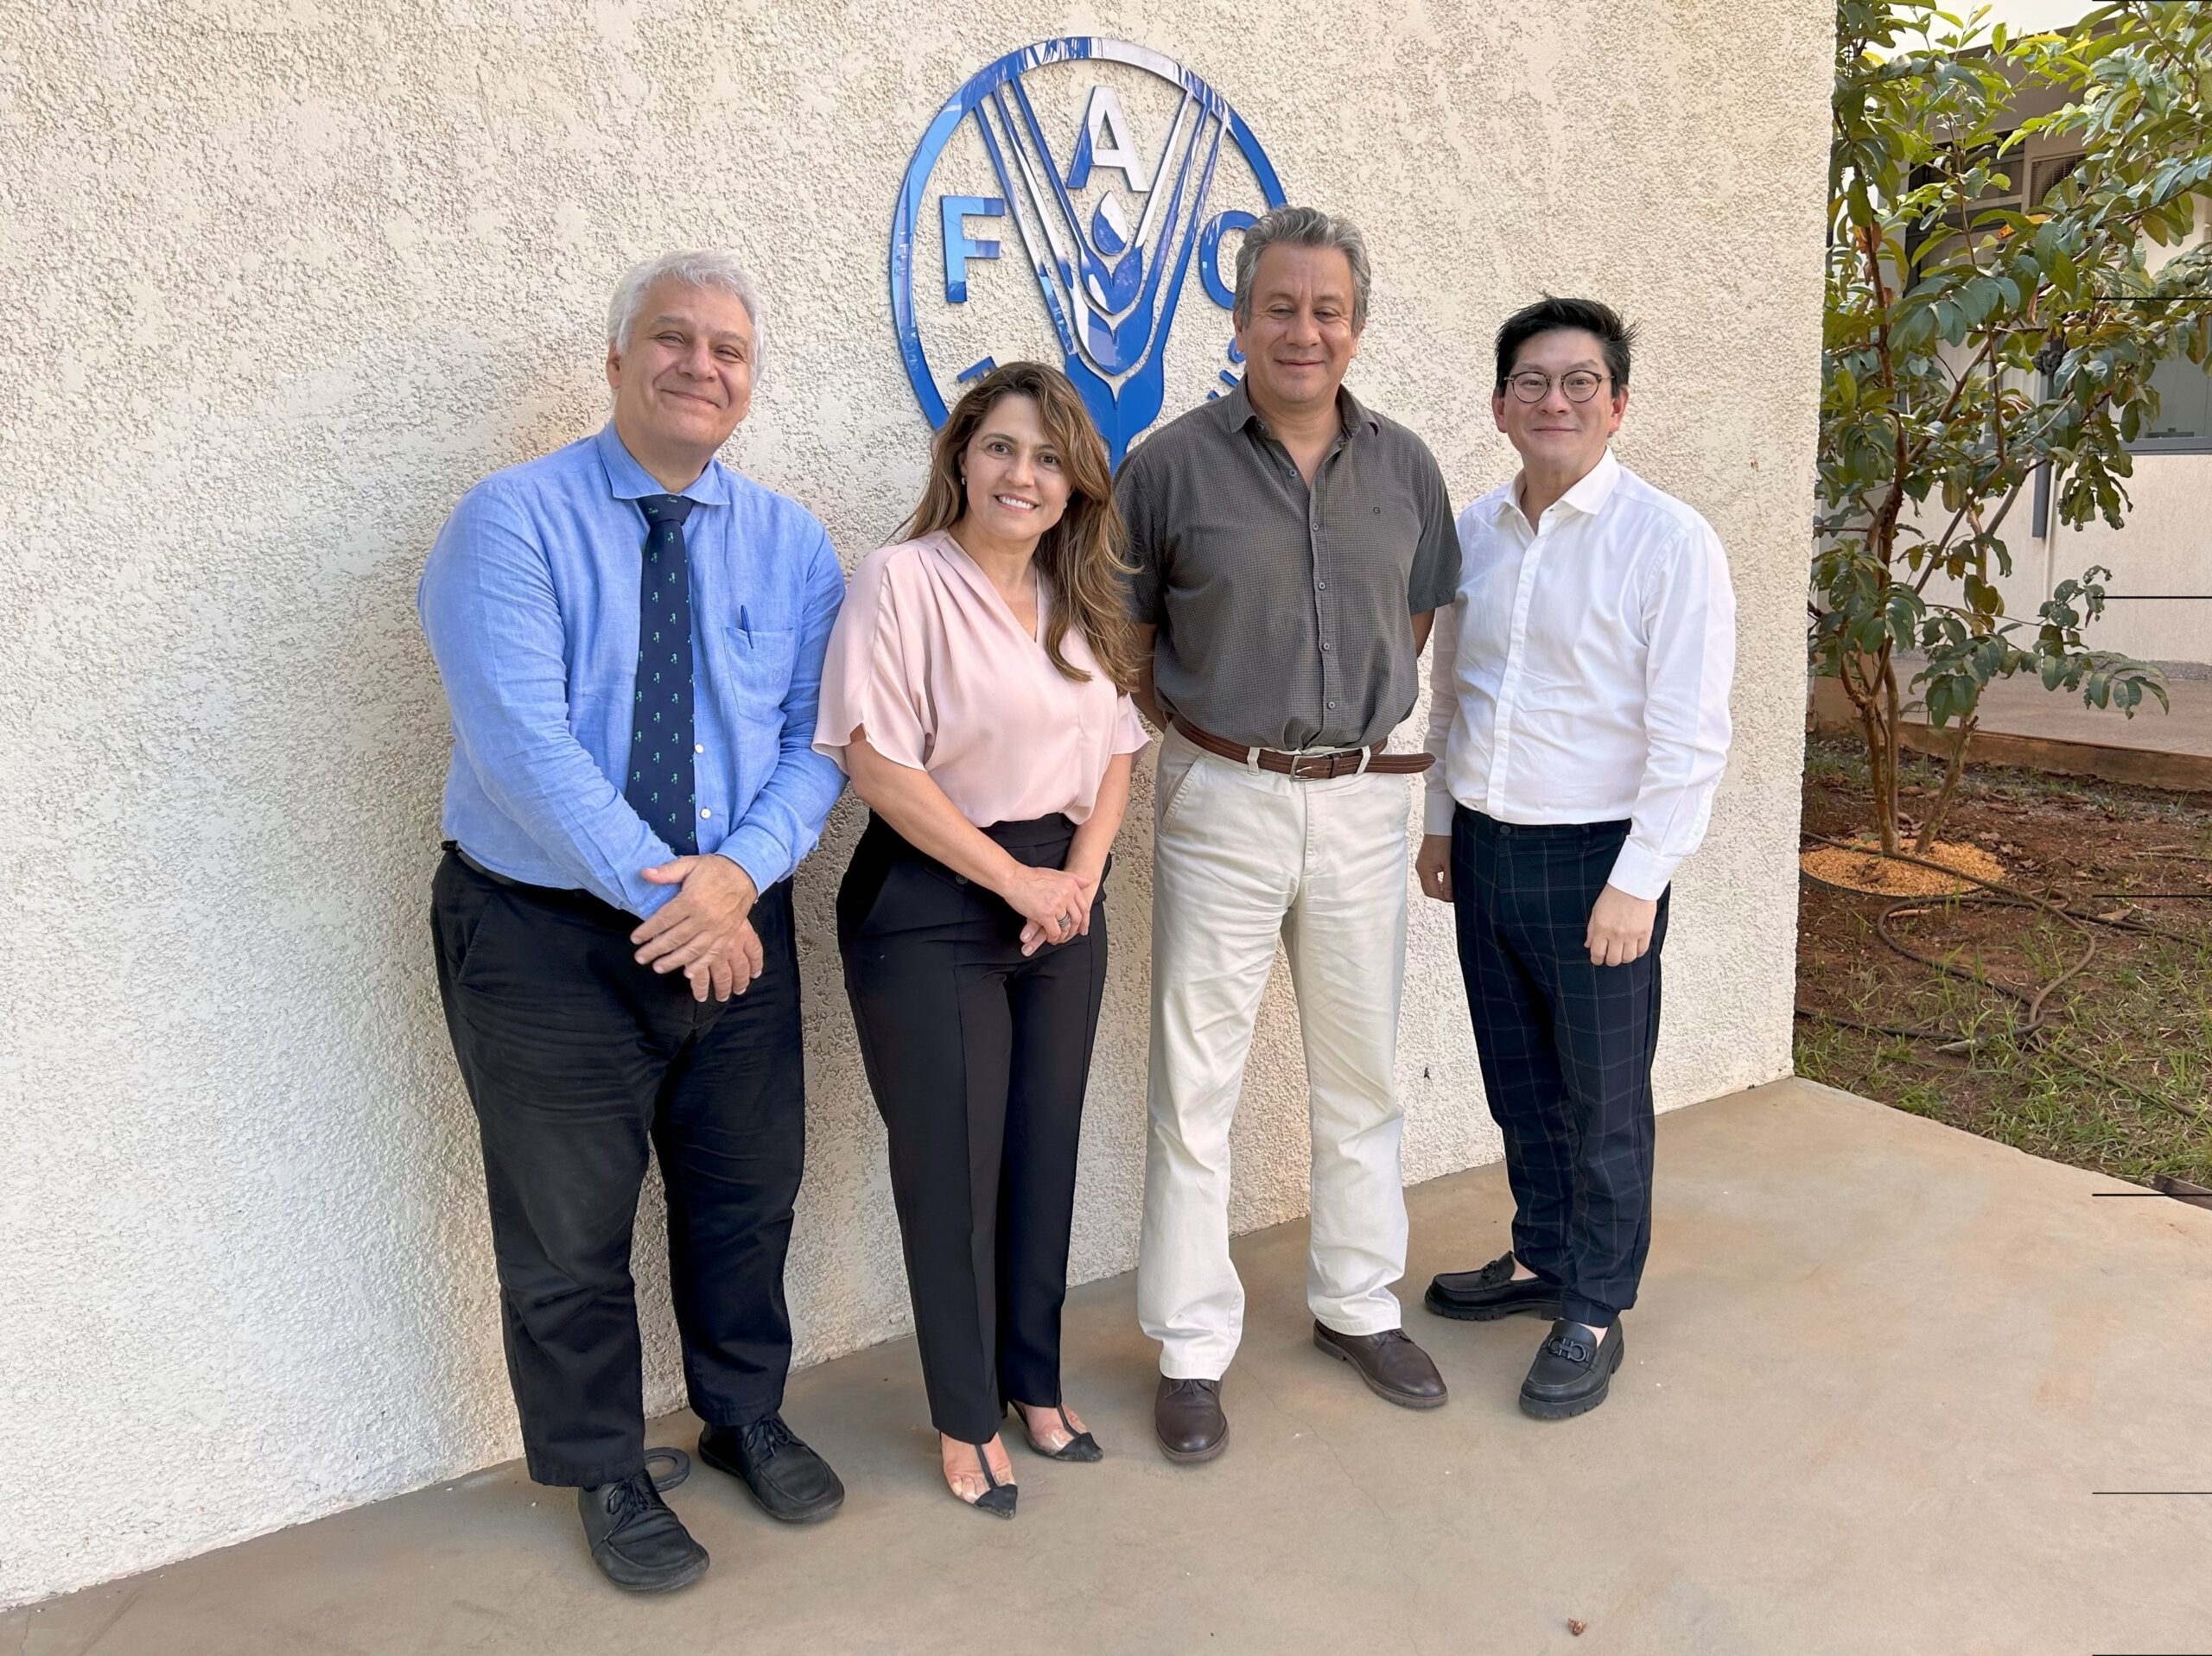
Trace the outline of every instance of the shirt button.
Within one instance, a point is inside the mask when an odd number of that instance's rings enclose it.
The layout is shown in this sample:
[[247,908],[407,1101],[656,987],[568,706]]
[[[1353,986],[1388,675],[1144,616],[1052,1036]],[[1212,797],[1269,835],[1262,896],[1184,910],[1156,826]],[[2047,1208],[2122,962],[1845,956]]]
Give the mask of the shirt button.
[[702,744],[695,744],[695,753],[702,754],[705,751]]
[[1330,641],[1323,640],[1319,647],[1325,651],[1329,651],[1332,647]]
[[1316,586],[1317,590],[1325,590],[1327,586],[1325,580],[1317,580]]
[[700,815],[702,819],[709,819],[711,816],[711,810],[707,809],[702,808],[700,812]]
[[1328,708],[1333,710],[1338,706],[1337,700],[1330,700],[1325,703]]

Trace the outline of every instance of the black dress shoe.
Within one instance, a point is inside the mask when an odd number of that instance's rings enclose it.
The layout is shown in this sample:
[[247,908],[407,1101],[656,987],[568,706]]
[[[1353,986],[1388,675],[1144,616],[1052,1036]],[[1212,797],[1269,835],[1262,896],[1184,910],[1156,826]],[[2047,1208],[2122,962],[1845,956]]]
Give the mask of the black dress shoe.
[[1488,1321],[1524,1312],[1557,1319],[1562,1313],[1561,1289],[1538,1278],[1513,1280],[1514,1259],[1510,1252],[1474,1271],[1441,1273],[1433,1278],[1424,1298],[1424,1305],[1434,1315],[1459,1320]]
[[1216,1458],[1224,1450],[1230,1428],[1220,1402],[1220,1380],[1175,1379],[1161,1376],[1155,1399],[1155,1430],[1164,1452],[1172,1460],[1181,1462],[1202,1462]]
[[1442,1405],[1448,1399],[1446,1388],[1431,1358],[1400,1329],[1364,1336],[1344,1335],[1315,1322],[1313,1340],[1319,1348],[1352,1366],[1370,1389],[1388,1400],[1411,1408],[1427,1409]]
[[1563,1318],[1555,1321],[1521,1387],[1519,1405],[1523,1412],[1536,1418],[1566,1418],[1586,1412],[1605,1401],[1611,1377],[1623,1361],[1624,1342],[1618,1320],[1601,1342],[1593,1344],[1591,1329]]
[[824,1461],[785,1426],[778,1413],[741,1426],[709,1425],[697,1443],[700,1457],[709,1465],[743,1480],[765,1512],[779,1520],[798,1524],[824,1520],[838,1510],[846,1494],[842,1482]]
[[696,1580],[709,1566],[709,1557],[664,1503],[649,1472],[642,1470],[629,1478],[578,1490],[578,1505],[592,1559],[609,1581],[626,1589],[645,1592],[674,1589]]

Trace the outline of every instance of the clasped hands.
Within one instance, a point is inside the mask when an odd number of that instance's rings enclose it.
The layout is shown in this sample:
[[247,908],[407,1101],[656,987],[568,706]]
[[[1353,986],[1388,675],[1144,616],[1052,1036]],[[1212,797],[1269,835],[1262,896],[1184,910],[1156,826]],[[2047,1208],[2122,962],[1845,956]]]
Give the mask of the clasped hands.
[[1077,868],[1059,870],[1018,866],[1000,887],[999,895],[1025,920],[1020,940],[1021,952],[1026,958],[1047,943],[1062,943],[1088,933],[1091,908],[1103,872]]
[[[1594,966],[1625,965],[1647,953],[1656,919],[1657,902],[1632,896],[1609,883],[1603,888],[1592,909],[1586,931],[1585,945]],[[1415,862],[1417,882],[1426,896],[1446,903],[1454,901],[1449,860],[1450,834],[1425,834]]]
[[683,970],[696,1000],[725,1000],[745,991],[764,969],[764,949],[748,916],[759,895],[751,877],[734,862],[719,853],[678,857],[664,865],[642,870],[643,878],[657,885],[680,886],[680,891],[631,933],[637,961],[659,973]]

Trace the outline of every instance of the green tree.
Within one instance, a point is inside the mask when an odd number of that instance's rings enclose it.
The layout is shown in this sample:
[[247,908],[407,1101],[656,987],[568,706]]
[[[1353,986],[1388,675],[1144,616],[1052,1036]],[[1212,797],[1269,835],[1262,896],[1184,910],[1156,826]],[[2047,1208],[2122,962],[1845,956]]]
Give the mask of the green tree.
[[[1870,765],[1882,848],[1898,850],[1898,723],[1913,692],[1952,743],[1946,782],[1916,841],[1925,851],[1946,817],[1984,686],[2021,671],[2131,716],[2145,695],[2167,699],[2155,669],[2086,644],[2083,632],[2104,606],[2101,568],[2059,584],[2032,619],[2005,615],[1995,577],[2011,573],[2003,529],[2023,491],[2047,464],[2061,523],[2123,522],[2132,441],[2157,410],[2150,375],[2162,357],[2212,358],[2212,245],[2188,246],[2197,200],[2212,195],[2212,4],[2102,4],[2063,34],[2013,37],[1980,10],[1961,18],[1926,0],[1841,0],[1838,11],[1816,545],[1811,577],[1809,648],[1815,670],[1838,677],[1855,709]],[[2021,150],[2031,133],[2082,149],[2080,164],[2031,200]],[[1901,686],[1899,656],[1917,654],[1925,664]]]

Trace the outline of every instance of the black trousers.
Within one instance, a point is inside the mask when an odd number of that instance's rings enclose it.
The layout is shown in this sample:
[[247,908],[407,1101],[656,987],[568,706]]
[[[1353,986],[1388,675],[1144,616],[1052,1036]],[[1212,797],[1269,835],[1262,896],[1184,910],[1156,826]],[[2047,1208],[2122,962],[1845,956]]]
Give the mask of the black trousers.
[[[1001,899],[924,855],[875,816],[861,838],[838,894],[839,942],[867,1075],[887,1131],[891,1175],[932,1423],[943,1434],[979,1444],[996,1432],[1004,1401],[1052,1405],[1060,1400],[1059,1348],[1082,1107],[1104,983],[1108,945],[1102,888],[1085,936],[1021,956],[1020,917]],[[984,829],[1018,860],[1031,866],[1062,866],[1075,829],[1064,815]]]
[[798,959],[787,881],[760,895],[752,917],[764,949],[765,972],[740,998],[696,1002],[681,972],[661,975],[635,963],[628,937],[638,920],[586,893],[521,885],[477,871],[450,849],[433,880],[433,918],[442,998],[461,1075],[479,1119],[510,1373],[531,1477],[543,1484],[588,1486],[629,1475],[643,1467],[641,1353],[630,1265],[633,1220],[651,1145],[658,1153],[666,1195],[671,1282],[690,1406],[709,1424],[742,1424],[779,1407],[791,1348],[782,1278],[804,1148]]
[[1649,952],[1625,966],[1593,967],[1584,943],[1589,917],[1630,827],[1625,822],[1535,827],[1510,826],[1459,806],[1453,817],[1450,864],[1460,959],[1489,1107],[1502,1132],[1515,1208],[1514,1254],[1540,1277],[1562,1287],[1564,1316],[1592,1327],[1608,1326],[1634,1303],[1649,1241],[1654,1126],[1650,1072],[1661,1014],[1661,952],[1668,922],[1668,896],[1662,894]]

